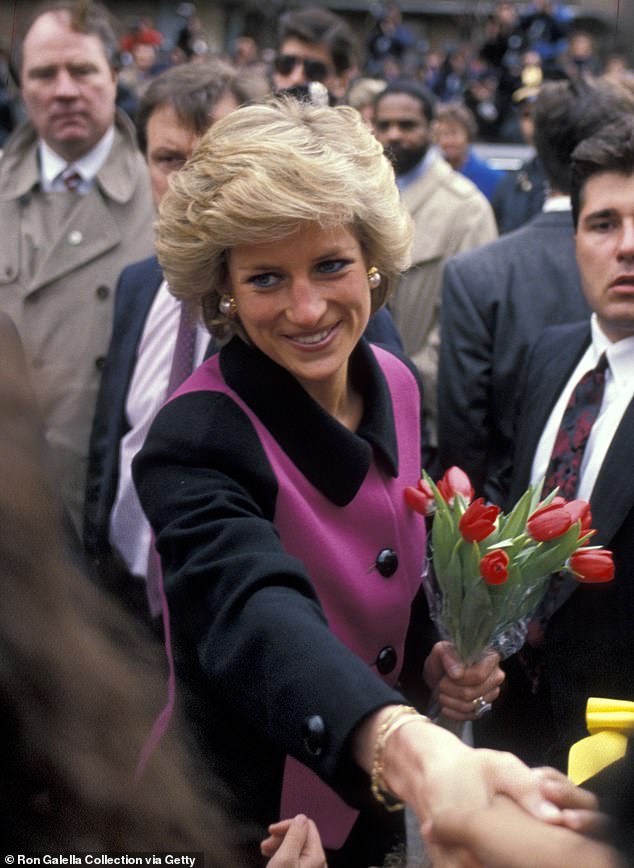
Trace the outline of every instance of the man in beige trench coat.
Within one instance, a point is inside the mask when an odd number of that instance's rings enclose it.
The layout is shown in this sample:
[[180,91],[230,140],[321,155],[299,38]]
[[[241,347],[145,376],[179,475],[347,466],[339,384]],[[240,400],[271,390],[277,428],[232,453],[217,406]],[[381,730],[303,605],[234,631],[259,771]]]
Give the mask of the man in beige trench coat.
[[154,214],[146,170],[130,120],[116,109],[116,39],[105,10],[89,5],[81,13],[70,3],[53,3],[27,26],[19,60],[21,93],[29,119],[7,139],[0,167],[0,308],[16,323],[26,354],[32,383],[43,419],[57,488],[76,527],[80,526],[89,433],[103,361],[110,337],[114,292],[117,276],[126,265],[152,252]]
[[448,257],[460,251],[472,249],[497,237],[496,223],[490,204],[473,183],[452,169],[431,144],[431,126],[434,114],[433,96],[419,82],[411,80],[393,81],[376,99],[374,113],[375,133],[393,162],[402,198],[413,219],[414,227],[411,267],[400,279],[389,305],[406,353],[416,365],[422,377],[429,443],[433,449],[437,444],[437,379],[439,336],[439,315],[443,266]]

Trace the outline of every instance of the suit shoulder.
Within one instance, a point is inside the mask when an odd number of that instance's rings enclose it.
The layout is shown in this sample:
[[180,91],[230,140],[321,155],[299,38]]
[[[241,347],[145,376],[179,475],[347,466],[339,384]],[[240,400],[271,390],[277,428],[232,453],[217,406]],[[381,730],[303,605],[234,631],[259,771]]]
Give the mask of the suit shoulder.
[[[542,228],[539,224],[535,225],[534,220],[516,229],[471,250],[459,252],[448,260],[452,268],[460,269],[486,265],[488,263],[499,263],[503,261],[516,261],[527,258],[534,260],[537,235],[541,233]],[[566,234],[566,230],[562,226],[562,234]],[[570,239],[572,244],[573,235],[571,230]],[[540,252],[544,251],[540,241]],[[559,236],[556,240],[559,244]]]
[[446,170],[439,173],[439,182],[444,187],[445,191],[462,201],[470,201],[470,207],[474,204],[482,204],[483,206],[490,207],[487,199],[472,181],[453,169],[447,164],[445,164]]
[[590,321],[588,317],[588,320],[572,323],[550,325],[544,328],[539,338],[535,341],[534,345],[535,351],[541,351],[551,347],[556,348],[566,344],[571,341],[577,342],[590,335]]
[[162,281],[162,271],[157,256],[154,254],[144,259],[134,262],[128,265],[120,272],[119,282],[125,282],[143,277],[147,279],[151,277],[155,277]]

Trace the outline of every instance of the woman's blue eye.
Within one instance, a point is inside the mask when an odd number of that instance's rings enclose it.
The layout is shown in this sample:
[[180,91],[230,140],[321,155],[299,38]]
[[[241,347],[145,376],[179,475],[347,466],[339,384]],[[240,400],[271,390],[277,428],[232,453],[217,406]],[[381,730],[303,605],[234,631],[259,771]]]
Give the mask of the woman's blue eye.
[[335,259],[333,260],[328,260],[318,263],[317,270],[323,273],[336,273],[349,264],[348,260],[340,259]]
[[260,288],[269,288],[273,286],[278,282],[278,278],[275,274],[271,273],[264,273],[253,276],[250,280],[253,284]]

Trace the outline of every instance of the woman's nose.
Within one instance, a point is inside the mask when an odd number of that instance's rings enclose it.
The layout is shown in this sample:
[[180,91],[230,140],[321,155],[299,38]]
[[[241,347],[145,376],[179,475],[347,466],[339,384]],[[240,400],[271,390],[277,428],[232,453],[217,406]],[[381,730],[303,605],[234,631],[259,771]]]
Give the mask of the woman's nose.
[[319,288],[314,286],[308,280],[294,283],[290,290],[287,316],[290,321],[298,325],[313,325],[319,321],[325,311],[326,303]]

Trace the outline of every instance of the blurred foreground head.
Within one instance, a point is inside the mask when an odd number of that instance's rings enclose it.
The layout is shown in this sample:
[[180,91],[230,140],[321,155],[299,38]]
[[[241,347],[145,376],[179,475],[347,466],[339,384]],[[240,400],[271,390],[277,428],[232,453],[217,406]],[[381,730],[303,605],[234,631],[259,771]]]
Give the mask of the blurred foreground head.
[[229,841],[230,823],[195,790],[193,782],[199,780],[177,739],[184,741],[177,728],[159,747],[139,783],[134,782],[135,767],[152,722],[162,704],[164,690],[157,674],[155,651],[136,631],[136,626],[80,572],[67,551],[59,514],[52,499],[43,462],[44,447],[28,389],[16,334],[6,320],[0,319],[0,636],[0,703],[2,714],[0,801],[4,844],[8,849],[53,850],[185,850],[206,852],[208,866],[240,865]]

